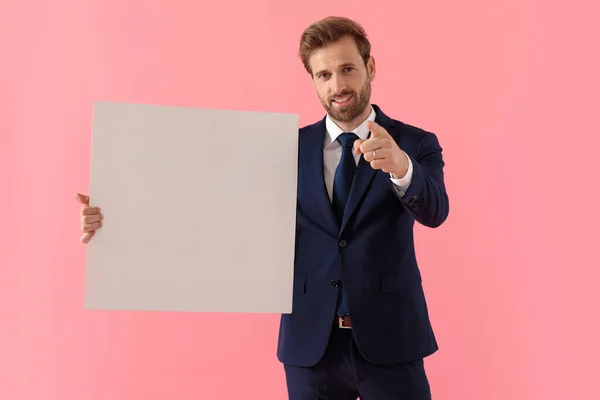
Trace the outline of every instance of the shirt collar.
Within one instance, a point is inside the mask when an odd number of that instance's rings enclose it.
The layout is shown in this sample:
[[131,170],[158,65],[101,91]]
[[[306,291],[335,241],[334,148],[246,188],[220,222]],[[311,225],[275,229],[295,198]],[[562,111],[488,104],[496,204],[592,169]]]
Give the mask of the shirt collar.
[[[326,148],[336,141],[337,137],[341,134],[345,132],[331,119],[329,115],[327,115],[326,120],[326,127],[327,133],[324,146]],[[352,131],[361,139],[367,139],[369,134],[369,130],[366,125],[367,121],[374,121],[376,116],[375,111],[371,105],[371,113],[357,128]]]

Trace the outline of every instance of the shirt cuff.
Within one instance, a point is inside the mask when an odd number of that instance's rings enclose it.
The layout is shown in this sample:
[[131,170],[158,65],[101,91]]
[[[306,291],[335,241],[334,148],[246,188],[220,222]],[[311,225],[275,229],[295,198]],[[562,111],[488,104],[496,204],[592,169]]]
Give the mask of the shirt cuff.
[[405,176],[399,179],[393,178],[390,173],[390,179],[394,185],[394,187],[399,195],[402,197],[405,195],[411,183],[413,174],[413,166],[411,158],[405,153],[408,161],[408,170]]

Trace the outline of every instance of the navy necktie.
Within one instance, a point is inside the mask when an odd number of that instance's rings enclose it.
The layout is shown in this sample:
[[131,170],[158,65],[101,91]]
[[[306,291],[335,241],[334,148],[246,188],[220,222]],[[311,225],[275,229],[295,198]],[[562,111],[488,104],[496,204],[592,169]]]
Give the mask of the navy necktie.
[[338,136],[337,141],[342,145],[342,155],[335,174],[334,180],[332,202],[335,213],[340,224],[341,224],[345,207],[350,191],[356,168],[356,164],[353,152],[353,147],[354,141],[358,139],[357,135],[351,132],[345,132]]
[[[342,155],[335,174],[334,180],[332,205],[340,225],[341,225],[345,207],[348,199],[353,180],[356,170],[356,163],[353,152],[353,147],[354,141],[358,139],[357,135],[351,132],[345,132],[338,136],[337,141],[342,145]],[[337,311],[337,315],[341,317],[347,314],[347,308],[345,302],[343,284],[340,290]]]

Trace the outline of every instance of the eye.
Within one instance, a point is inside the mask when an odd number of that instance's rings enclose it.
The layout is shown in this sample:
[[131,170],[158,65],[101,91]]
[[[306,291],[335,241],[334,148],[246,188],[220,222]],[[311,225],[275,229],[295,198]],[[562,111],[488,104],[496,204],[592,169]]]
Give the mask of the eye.
[[318,75],[318,78],[322,79],[326,79],[329,75],[329,73],[322,73]]
[[344,70],[345,72],[349,72],[351,71],[355,69],[352,67],[345,67]]

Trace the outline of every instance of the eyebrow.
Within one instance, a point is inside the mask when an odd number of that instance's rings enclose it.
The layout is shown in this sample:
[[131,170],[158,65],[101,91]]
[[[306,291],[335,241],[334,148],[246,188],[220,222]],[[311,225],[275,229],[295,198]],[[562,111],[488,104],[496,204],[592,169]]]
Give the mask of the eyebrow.
[[[352,62],[348,62],[339,66],[339,68],[343,68],[351,66],[354,67],[355,65],[356,64]],[[314,74],[317,76],[323,73],[328,71],[326,70],[320,70]]]

